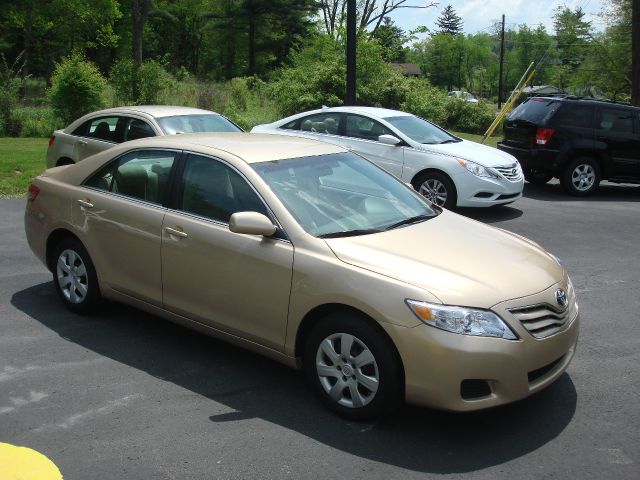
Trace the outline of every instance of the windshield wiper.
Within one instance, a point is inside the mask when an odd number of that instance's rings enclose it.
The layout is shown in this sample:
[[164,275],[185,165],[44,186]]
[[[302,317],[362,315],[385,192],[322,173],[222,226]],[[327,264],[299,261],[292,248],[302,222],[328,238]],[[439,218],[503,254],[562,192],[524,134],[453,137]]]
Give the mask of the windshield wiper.
[[384,230],[390,230],[404,225],[408,225],[417,223],[433,218],[434,215],[420,214],[422,215],[413,216],[387,226]]
[[318,238],[333,238],[353,236],[370,234],[377,233],[384,231],[379,229],[357,229],[353,230],[334,232],[323,234],[318,236]]
[[447,139],[449,140],[445,140],[441,142],[440,143],[440,144],[457,143],[461,140],[453,139]]

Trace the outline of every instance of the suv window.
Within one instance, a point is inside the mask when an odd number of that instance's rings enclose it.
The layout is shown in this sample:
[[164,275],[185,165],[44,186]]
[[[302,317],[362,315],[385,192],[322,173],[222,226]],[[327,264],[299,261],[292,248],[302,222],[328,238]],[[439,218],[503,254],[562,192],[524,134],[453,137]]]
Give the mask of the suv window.
[[595,110],[594,105],[581,105],[572,103],[568,103],[563,105],[553,119],[554,124],[561,126],[588,128],[593,127],[593,118]]
[[385,134],[393,135],[393,133],[381,124],[364,116],[348,114],[346,122],[346,129],[345,136],[359,138],[374,141],[378,141],[378,136]]
[[187,161],[182,180],[180,199],[180,209],[186,212],[227,223],[233,213],[244,211],[253,211],[269,216],[268,211],[262,201],[242,176],[229,166],[212,158],[192,154],[187,157]]
[[339,128],[341,113],[322,113],[318,114],[312,115],[301,120],[300,125],[300,130],[321,133],[332,134],[337,135],[339,131]]
[[553,114],[557,111],[561,104],[559,101],[555,100],[540,98],[534,98],[526,101],[520,105],[509,115],[508,119],[512,121],[515,120],[521,120],[529,122],[533,124],[540,125],[546,123]]
[[82,136],[110,142],[119,143],[117,128],[120,117],[114,116],[110,117],[101,117],[89,120],[73,131],[73,135]]
[[606,130],[618,133],[633,133],[634,129],[633,124],[633,115],[632,111],[624,109],[606,108],[607,107],[601,109],[600,121],[598,127],[601,130]]
[[126,154],[102,168],[87,180],[84,185],[90,187],[112,192],[157,204],[162,204],[169,181],[170,172],[176,157],[176,152],[155,150],[140,150]]

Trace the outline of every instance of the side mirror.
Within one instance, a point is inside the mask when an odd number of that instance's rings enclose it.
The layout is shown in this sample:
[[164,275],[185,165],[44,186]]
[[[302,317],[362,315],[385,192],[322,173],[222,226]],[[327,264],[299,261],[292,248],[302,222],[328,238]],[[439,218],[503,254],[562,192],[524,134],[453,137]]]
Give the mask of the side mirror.
[[378,137],[378,141],[384,144],[388,145],[395,146],[401,143],[401,140],[394,136],[393,135],[383,134]]
[[268,217],[260,213],[251,211],[246,211],[244,212],[237,212],[231,215],[229,222],[229,230],[235,233],[255,235],[261,235],[267,237],[271,236],[276,232],[277,228]]

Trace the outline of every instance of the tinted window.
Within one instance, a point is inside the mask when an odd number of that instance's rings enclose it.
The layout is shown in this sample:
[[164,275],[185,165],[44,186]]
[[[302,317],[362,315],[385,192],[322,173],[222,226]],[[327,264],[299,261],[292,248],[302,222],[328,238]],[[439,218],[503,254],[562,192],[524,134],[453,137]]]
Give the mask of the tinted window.
[[595,109],[592,105],[565,104],[554,117],[553,121],[555,125],[572,127],[591,128],[593,125],[593,117]]
[[128,141],[142,138],[151,137],[156,135],[154,131],[150,125],[144,121],[139,119],[133,118],[128,118],[126,124],[124,135],[124,141]]
[[347,115],[345,136],[359,138],[368,140],[377,141],[379,136],[384,134],[391,135],[394,134],[380,123],[365,117],[357,115]]
[[102,117],[90,120],[86,122],[75,130],[74,130],[73,134],[111,142],[119,142],[119,137],[117,133],[117,128],[120,117]]
[[291,121],[286,124],[281,126],[280,128],[287,129],[296,129],[295,126],[297,122],[297,118],[296,120]]
[[134,198],[162,205],[169,180],[170,172],[176,156],[175,152],[152,150],[141,150],[126,154],[110,164],[102,168],[87,180],[83,185],[109,191]]
[[301,120],[300,126],[300,130],[320,133],[333,134],[338,135],[341,113],[323,113],[321,114],[312,115]]
[[601,112],[601,116],[598,128],[600,129],[618,133],[633,133],[633,116],[632,111],[624,109],[602,108]]
[[233,213],[244,211],[254,211],[268,216],[267,209],[262,201],[243,177],[227,165],[214,159],[197,155],[189,155],[183,176],[181,190],[181,207],[183,211],[227,223]]
[[509,115],[508,119],[512,121],[515,120],[521,120],[530,122],[534,124],[539,125],[546,123],[553,114],[557,111],[561,104],[559,101],[539,98],[534,98],[526,101],[520,105]]
[[209,132],[241,132],[242,130],[223,116],[215,114],[194,114],[190,115],[184,115],[156,118],[157,121],[166,134]]

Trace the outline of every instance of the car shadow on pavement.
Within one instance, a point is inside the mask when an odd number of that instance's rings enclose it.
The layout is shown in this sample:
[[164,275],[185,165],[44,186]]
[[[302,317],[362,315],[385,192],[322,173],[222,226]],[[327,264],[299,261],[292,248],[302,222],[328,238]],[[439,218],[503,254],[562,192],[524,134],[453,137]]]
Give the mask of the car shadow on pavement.
[[571,379],[566,373],[546,390],[517,403],[481,412],[457,414],[406,406],[389,418],[371,423],[350,422],[336,416],[324,408],[305,384],[303,375],[278,363],[124,305],[107,303],[100,313],[91,317],[82,317],[68,312],[54,295],[52,284],[47,282],[17,292],[11,299],[12,305],[68,341],[167,382],[171,382],[233,410],[229,413],[211,415],[218,407],[213,405],[209,413],[202,409],[203,421],[222,422],[258,418],[297,432],[325,445],[359,457],[420,472],[441,473],[468,472],[500,464],[538,449],[562,433],[573,417],[576,409],[577,395]]
[[508,206],[495,206],[483,208],[457,208],[455,212],[468,218],[474,219],[482,222],[491,224],[511,220],[519,217],[523,215],[522,210],[510,205]]
[[537,200],[557,202],[640,202],[640,186],[634,185],[624,185],[614,184],[607,182],[602,182],[594,194],[584,197],[578,197],[567,194],[562,188],[556,179],[551,182],[543,185],[534,185],[526,183],[524,187],[523,196]]

